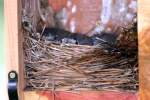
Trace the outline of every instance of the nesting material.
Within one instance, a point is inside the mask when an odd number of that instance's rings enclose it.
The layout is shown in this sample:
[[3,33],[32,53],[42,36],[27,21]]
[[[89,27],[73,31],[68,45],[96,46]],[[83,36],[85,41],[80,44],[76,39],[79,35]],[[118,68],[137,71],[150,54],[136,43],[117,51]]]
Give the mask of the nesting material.
[[138,84],[138,79],[137,74],[138,76],[137,70],[138,72],[137,65],[137,55],[127,56],[120,54],[116,52],[104,50],[102,47],[98,46],[99,47],[92,46],[64,44],[58,45],[60,44],[56,44],[50,43],[48,44],[41,40],[37,40],[27,35],[28,36],[24,36],[25,40],[24,44],[25,66],[25,70],[26,88],[34,90],[35,89],[40,90],[42,89],[47,90],[51,90],[54,88],[57,90],[67,91],[84,90],[129,90],[133,91],[137,90]]
[[24,65],[25,78],[26,82],[25,85],[27,90],[44,90],[67,91],[80,91],[84,90],[99,91],[103,90],[116,91],[134,91],[134,92],[138,90],[138,75],[137,42],[137,37],[136,26],[132,25],[130,27],[124,28],[120,31],[117,42],[113,46],[108,44],[102,43],[98,45],[91,46],[85,45],[67,44],[61,43],[47,42],[42,38],[42,34],[45,28],[42,28],[43,30],[40,34],[34,31],[26,31],[23,25],[23,29],[24,41],[23,45],[24,55],[24,59],[25,67]]

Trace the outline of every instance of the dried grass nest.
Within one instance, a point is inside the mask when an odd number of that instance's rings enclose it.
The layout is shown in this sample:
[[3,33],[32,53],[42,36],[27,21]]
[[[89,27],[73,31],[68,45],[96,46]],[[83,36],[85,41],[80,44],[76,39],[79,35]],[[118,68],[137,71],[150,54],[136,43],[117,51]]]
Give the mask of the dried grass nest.
[[[136,23],[132,23],[132,24],[127,26],[127,28],[120,28],[122,29],[119,34],[117,42],[113,47],[110,45],[105,44],[101,44],[98,46],[76,45],[72,44],[68,45],[69,44],[63,44],[47,43],[41,39],[41,34],[34,32],[37,27],[37,22],[36,24],[37,19],[36,17],[38,13],[31,9],[39,5],[38,2],[30,2],[30,8],[25,6],[29,5],[26,1],[23,7],[24,7],[24,13],[22,22],[24,22],[24,16],[26,22],[26,17],[28,17],[28,13],[33,16],[31,20],[27,21],[32,24],[27,25],[30,27],[23,27],[24,43],[23,41],[24,59],[25,64],[24,69],[24,74],[26,82],[25,81],[26,90],[44,90],[67,91],[79,91],[86,90],[99,91],[103,90],[116,91],[132,91],[134,92],[138,90],[138,66],[137,33],[137,27]],[[120,53],[114,51],[116,48],[120,50]],[[42,8],[38,7],[38,11]],[[30,30],[32,26],[33,31]],[[44,18],[42,15],[40,17]],[[27,24],[29,23],[22,23]]]
[[[121,54],[113,52],[108,52],[107,49],[108,45],[90,46],[69,44],[71,45],[63,44],[58,44],[50,43],[48,44],[39,38],[36,39],[30,36],[31,33],[24,31],[24,51],[25,59],[24,57],[25,66],[24,70],[25,74],[26,84],[26,90],[48,90],[69,91],[90,90],[94,90],[99,91],[99,90],[122,91],[138,91],[138,76],[137,47],[136,40],[130,39],[131,35],[129,36],[122,34],[116,46],[122,50]],[[125,37],[126,36],[126,38],[130,44],[127,44],[127,42],[120,43]]]

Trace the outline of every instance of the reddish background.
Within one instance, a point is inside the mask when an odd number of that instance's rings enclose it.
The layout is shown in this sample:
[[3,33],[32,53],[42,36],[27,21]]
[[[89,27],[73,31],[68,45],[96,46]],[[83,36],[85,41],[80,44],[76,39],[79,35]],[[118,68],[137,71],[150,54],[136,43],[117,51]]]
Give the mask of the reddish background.
[[[65,26],[66,30],[72,31],[70,30],[70,26],[71,28],[70,23],[73,21],[75,21],[76,25],[76,31],[74,31],[80,33],[85,34],[91,30],[95,25],[97,20],[99,19],[101,6],[98,5],[100,5],[102,0],[92,0],[94,1],[90,0],[70,0],[71,2],[71,7],[68,7],[67,4],[68,0],[49,0],[49,4],[53,9],[56,12],[60,11],[61,9],[65,7],[67,11],[68,15],[68,20],[66,25]],[[72,10],[73,6],[76,6],[77,10],[73,15]]]

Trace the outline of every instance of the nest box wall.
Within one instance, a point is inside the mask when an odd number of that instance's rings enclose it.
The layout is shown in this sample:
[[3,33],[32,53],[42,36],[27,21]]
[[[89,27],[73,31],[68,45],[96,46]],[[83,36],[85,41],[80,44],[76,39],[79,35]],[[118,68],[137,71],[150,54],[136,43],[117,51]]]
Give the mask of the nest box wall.
[[24,66],[23,59],[23,55],[22,42],[21,25],[20,19],[21,19],[21,1],[19,0],[14,0],[12,1],[8,0],[4,0],[4,9],[5,25],[5,56],[5,62],[6,68],[8,73],[13,70],[13,71],[17,71],[19,75],[18,91],[20,99],[21,100],[23,100],[24,96],[23,94],[24,82],[24,77],[23,72],[24,74],[23,67]]

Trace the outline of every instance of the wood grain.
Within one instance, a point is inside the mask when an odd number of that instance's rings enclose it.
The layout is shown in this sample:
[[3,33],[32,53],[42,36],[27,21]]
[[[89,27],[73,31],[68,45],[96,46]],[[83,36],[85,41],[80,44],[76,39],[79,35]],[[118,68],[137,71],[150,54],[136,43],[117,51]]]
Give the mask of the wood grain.
[[139,38],[139,65],[140,71],[139,75],[140,81],[140,100],[149,100],[150,98],[150,83],[149,85],[150,81],[150,66],[149,68],[150,64],[150,32],[149,34],[150,28],[150,10],[149,12],[150,6],[150,1],[148,0],[139,0],[138,9],[138,22],[139,36],[138,34]]

